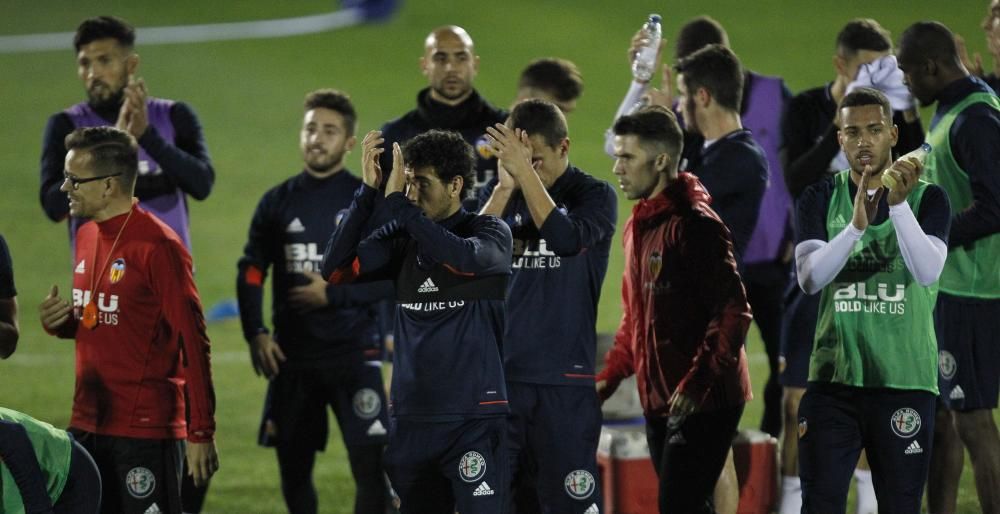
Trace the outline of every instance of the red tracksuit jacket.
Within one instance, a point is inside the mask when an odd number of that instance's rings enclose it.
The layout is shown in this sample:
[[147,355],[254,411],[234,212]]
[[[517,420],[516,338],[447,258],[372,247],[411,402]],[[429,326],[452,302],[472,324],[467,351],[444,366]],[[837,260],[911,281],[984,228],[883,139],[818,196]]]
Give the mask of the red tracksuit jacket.
[[[187,439],[193,442],[209,442],[214,436],[214,391],[210,372],[209,345],[199,298],[193,279],[190,255],[176,234],[167,226],[137,205],[133,205],[133,211],[109,259],[113,243],[128,215],[124,214],[100,223],[88,222],[77,233],[73,287],[74,318],[63,326],[57,335],[76,339],[76,380],[71,427],[105,435],[153,439]],[[91,282],[99,275],[95,301],[99,310],[99,323],[94,329],[86,328],[81,321],[83,308],[92,295]],[[185,383],[190,411],[190,428],[185,423]]]
[[693,398],[702,412],[738,405],[752,399],[744,342],[752,316],[735,262],[729,232],[709,205],[710,197],[698,180],[690,173],[680,173],[661,195],[636,204],[625,228],[624,241],[626,264],[622,285],[623,317],[612,348],[605,357],[606,366],[596,380],[607,380],[610,392],[627,376],[636,374],[641,402],[647,417],[667,415],[671,395],[677,390]]

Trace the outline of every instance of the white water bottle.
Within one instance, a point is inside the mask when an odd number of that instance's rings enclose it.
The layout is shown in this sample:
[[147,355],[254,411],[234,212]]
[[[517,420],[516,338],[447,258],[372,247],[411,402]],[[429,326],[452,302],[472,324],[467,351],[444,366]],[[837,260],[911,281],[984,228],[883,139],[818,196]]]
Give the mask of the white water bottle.
[[648,20],[642,27],[645,43],[636,53],[635,57],[632,64],[632,70],[635,80],[642,82],[648,82],[652,77],[655,71],[657,64],[657,56],[662,35],[661,24],[661,17],[657,14],[651,14]]
[[[912,158],[918,160],[923,165],[928,155],[932,150],[931,144],[925,142],[918,148],[900,157],[897,161],[906,160]],[[899,174],[891,170],[885,170],[882,174],[881,180],[882,184],[890,190],[896,189],[899,185]]]

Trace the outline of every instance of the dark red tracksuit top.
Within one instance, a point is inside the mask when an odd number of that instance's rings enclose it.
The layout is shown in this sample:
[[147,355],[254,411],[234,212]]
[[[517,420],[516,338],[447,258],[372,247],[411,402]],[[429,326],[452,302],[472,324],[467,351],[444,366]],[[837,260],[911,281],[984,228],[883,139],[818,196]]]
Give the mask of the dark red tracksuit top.
[[[108,254],[128,214],[123,214],[100,223],[88,222],[77,233],[73,281],[74,316],[56,335],[76,339],[76,379],[71,427],[98,434],[149,439],[187,439],[192,442],[210,442],[214,436],[214,393],[210,369],[209,346],[199,298],[193,279],[191,257],[181,241],[171,229],[137,205],[132,206],[133,211],[110,258]],[[91,284],[97,274],[102,276],[95,288],[100,323],[93,329],[85,328],[81,321],[83,307],[91,296]],[[190,407],[190,427],[185,422],[185,383]]]
[[681,173],[662,194],[636,204],[626,225],[623,238],[626,262],[622,285],[623,317],[612,348],[605,357],[606,366],[596,380],[607,380],[610,392],[627,376],[636,374],[641,403],[647,416],[654,417],[667,415],[671,395],[677,390],[693,398],[700,413],[743,404],[752,398],[744,341],[752,317],[733,254],[729,232],[709,204],[710,196],[692,174]]

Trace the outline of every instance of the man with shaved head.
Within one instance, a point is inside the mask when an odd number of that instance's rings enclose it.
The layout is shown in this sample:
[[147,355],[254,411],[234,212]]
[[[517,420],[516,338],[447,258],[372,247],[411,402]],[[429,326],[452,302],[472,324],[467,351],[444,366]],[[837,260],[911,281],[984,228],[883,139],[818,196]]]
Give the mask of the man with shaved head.
[[[395,142],[402,144],[416,136],[432,129],[439,129],[457,132],[476,149],[477,158],[475,181],[466,188],[465,201],[467,208],[476,209],[478,190],[496,176],[496,161],[491,154],[486,137],[486,128],[505,121],[507,112],[492,105],[479,95],[472,85],[479,68],[479,58],[475,53],[473,40],[462,27],[450,25],[434,29],[426,38],[423,55],[420,60],[421,71],[427,78],[429,86],[418,93],[416,108],[402,116],[385,124],[381,130],[388,149]],[[392,152],[383,152],[379,159],[383,170],[392,169]]]
[[1000,345],[996,345],[996,335],[1000,330],[1000,269],[995,265],[1000,248],[1000,100],[987,84],[970,74],[962,63],[951,30],[937,22],[917,22],[901,35],[898,58],[905,82],[916,99],[925,106],[937,103],[926,141],[933,146],[923,174],[928,181],[941,185],[950,196],[952,219],[948,253],[934,315],[939,354],[939,402],[928,491],[928,510],[932,513],[955,513],[958,484],[963,465],[963,444],[969,451],[981,508],[984,513],[1000,513],[1000,437],[991,411],[997,407],[1000,394]]

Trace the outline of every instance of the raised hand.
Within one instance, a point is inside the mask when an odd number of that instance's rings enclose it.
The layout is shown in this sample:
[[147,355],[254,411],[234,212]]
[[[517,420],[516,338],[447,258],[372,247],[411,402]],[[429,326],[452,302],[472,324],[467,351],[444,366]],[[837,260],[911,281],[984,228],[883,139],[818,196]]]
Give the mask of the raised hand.
[[881,188],[870,203],[867,197],[867,192],[872,172],[871,165],[866,165],[861,178],[857,186],[857,190],[854,201],[852,224],[858,230],[866,230],[871,220],[875,214],[875,210],[881,197]]
[[128,82],[123,91],[124,99],[115,128],[128,132],[138,140],[144,134],[148,127],[148,115],[146,102],[147,98],[147,92],[144,80],[130,75]]
[[400,192],[405,193],[406,178],[405,173],[405,164],[403,161],[402,149],[398,143],[393,143],[393,165],[386,187],[385,195],[387,196],[393,193]]
[[373,130],[366,134],[362,142],[362,176],[364,184],[372,188],[378,189],[381,184],[382,176],[382,171],[379,159],[384,150],[381,146],[384,142],[381,131]]
[[532,150],[528,134],[520,129],[513,129],[498,122],[494,127],[487,127],[487,141],[493,153],[513,179],[519,183],[527,173],[536,173],[532,159]]
[[895,182],[888,194],[887,200],[890,205],[896,205],[904,201],[917,184],[920,176],[922,172],[923,166],[920,161],[914,158],[902,159],[895,161],[890,168],[884,171],[882,175],[891,175],[893,181]]

